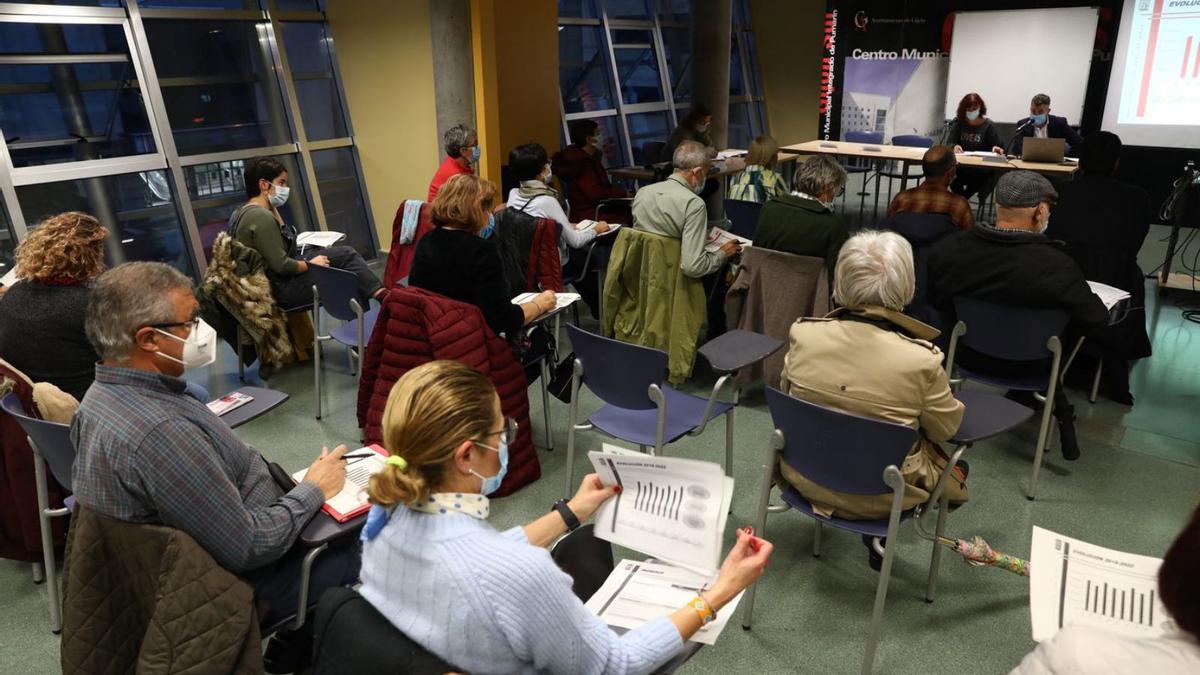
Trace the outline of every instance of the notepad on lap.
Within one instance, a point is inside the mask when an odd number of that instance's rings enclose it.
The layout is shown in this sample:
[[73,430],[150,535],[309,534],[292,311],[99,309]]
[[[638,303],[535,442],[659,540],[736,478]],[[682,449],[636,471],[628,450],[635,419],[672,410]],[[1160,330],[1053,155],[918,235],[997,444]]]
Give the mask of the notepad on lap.
[[[374,451],[375,455],[347,461],[345,484],[340,492],[323,505],[322,510],[339,522],[345,522],[358,516],[369,510],[370,506],[367,495],[367,489],[370,477],[384,468],[389,453],[377,443],[345,454],[361,454],[366,451]],[[293,479],[298,483],[304,480],[307,469],[292,474]]]
[[1092,291],[1104,304],[1107,310],[1111,310],[1119,303],[1130,298],[1132,298],[1129,292],[1098,282],[1088,280],[1088,284]]
[[326,247],[331,246],[345,237],[344,233],[329,231],[311,231],[309,232],[303,232],[298,235],[296,241],[298,245],[303,246]]
[[705,251],[714,252],[719,250],[722,246],[731,241],[737,241],[744,247],[752,246],[751,240],[734,234],[718,227],[712,227],[709,233],[707,242],[705,246]]
[[[560,292],[556,294],[556,306],[554,311],[560,310],[569,306],[573,303],[581,299],[580,294],[575,293]],[[511,302],[518,305],[533,301],[539,294],[535,292],[527,292],[514,297]]]

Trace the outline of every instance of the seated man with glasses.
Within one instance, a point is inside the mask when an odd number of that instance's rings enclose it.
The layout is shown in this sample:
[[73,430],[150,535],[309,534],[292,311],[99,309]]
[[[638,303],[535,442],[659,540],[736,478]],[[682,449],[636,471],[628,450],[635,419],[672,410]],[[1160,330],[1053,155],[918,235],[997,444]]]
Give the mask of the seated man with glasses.
[[834,201],[844,190],[848,174],[836,161],[827,155],[816,155],[798,165],[794,177],[794,189],[791,193],[770,198],[763,207],[753,240],[754,246],[805,256],[825,259],[831,288],[834,269],[839,251],[849,236],[845,222],[833,211]]
[[[244,578],[269,605],[261,625],[274,625],[296,612],[303,548],[293,548],[299,534],[326,501],[341,491],[345,478],[344,446],[322,452],[309,468],[304,481],[285,491],[272,477],[265,460],[201,402],[185,393],[184,370],[205,367],[216,359],[216,332],[201,319],[191,280],[167,264],[135,261],[101,274],[90,296],[85,321],[86,334],[102,360],[95,367],[96,378],[71,422],[71,438],[76,450],[73,485],[78,505],[118,521],[162,525],[185,531],[222,566]],[[355,580],[360,566],[357,548],[353,544],[326,550],[313,566],[309,597],[314,603],[323,589]]]

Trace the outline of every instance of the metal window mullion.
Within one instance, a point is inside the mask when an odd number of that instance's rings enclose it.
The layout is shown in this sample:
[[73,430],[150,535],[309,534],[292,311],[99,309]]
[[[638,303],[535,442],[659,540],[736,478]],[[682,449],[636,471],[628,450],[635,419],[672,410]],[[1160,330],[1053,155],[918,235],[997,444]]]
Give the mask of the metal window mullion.
[[179,157],[179,163],[185,167],[231,161],[244,160],[262,156],[274,156],[295,154],[299,152],[299,147],[295,142],[285,144],[207,153]]
[[653,37],[659,65],[660,83],[671,117],[672,125],[677,124],[677,114],[674,103],[674,91],[670,79],[670,74],[665,53],[665,44],[662,37],[662,32],[657,10],[654,15]]
[[365,180],[365,175],[353,128],[349,104],[345,91],[340,73],[340,65],[337,54],[336,45],[327,23],[325,23],[325,41],[336,92],[341,106],[343,121],[347,135],[352,142],[350,146],[352,157],[356,172],[360,195],[366,214],[369,234],[372,242],[372,250],[380,251],[380,242]]
[[561,26],[598,26],[602,25],[602,20],[600,19],[577,18],[559,17],[557,23]]
[[353,138],[349,137],[339,137],[315,141],[310,141],[308,145],[310,151],[315,152],[324,150],[339,149],[354,146]]
[[278,10],[271,13],[281,22],[325,22],[327,18],[324,12],[315,10]]
[[282,43],[282,24],[276,16],[277,10],[274,0],[268,0],[267,9],[269,33],[268,38],[269,46],[277,68],[277,77],[282,85],[289,112],[289,120],[293,128],[293,135],[299,146],[300,164],[310,196],[310,205],[314,212],[310,214],[315,220],[318,229],[322,231],[328,230],[323,204],[315,171],[312,161],[294,82],[291,77],[291,72],[285,47]]
[[107,63],[126,63],[129,59],[125,54],[82,53],[80,54],[40,54],[0,55],[0,65],[64,65]]
[[[619,114],[617,109],[608,109],[596,110],[565,114],[565,120],[568,122],[580,119],[599,118],[614,116]],[[561,105],[561,91],[560,93],[560,107]]]
[[48,183],[52,183],[167,169],[167,161],[162,153],[154,153],[124,157],[77,161],[16,168],[11,173],[13,184],[19,187]]
[[[265,13],[260,10],[216,10],[194,9],[152,8],[141,8],[140,12],[143,19],[194,20],[249,21],[262,21],[266,19]],[[133,0],[125,0],[129,4],[133,4]]]
[[193,261],[193,268],[201,280],[206,275],[207,263],[186,181],[171,128],[143,21],[140,8],[137,0],[125,0],[129,16],[126,26],[132,39],[131,53],[142,87],[144,97],[147,101],[151,125],[159,150],[165,158],[167,167],[175,185],[177,212],[184,226],[185,235],[188,240]]
[[113,8],[40,4],[6,3],[0,1],[0,21],[35,23],[119,23],[125,21],[126,13],[123,8]]
[[3,197],[4,205],[8,213],[8,217],[12,232],[18,242],[26,237],[27,231],[25,220],[18,201],[12,174],[13,167],[7,146],[4,141],[3,134],[0,134],[0,193]]
[[634,162],[631,139],[629,133],[629,127],[624,110],[623,94],[621,90],[621,83],[619,79],[612,39],[610,24],[604,0],[600,0],[603,33],[609,57],[610,72],[615,90],[615,102],[620,122],[621,132],[624,137],[626,154],[626,158],[631,166]]

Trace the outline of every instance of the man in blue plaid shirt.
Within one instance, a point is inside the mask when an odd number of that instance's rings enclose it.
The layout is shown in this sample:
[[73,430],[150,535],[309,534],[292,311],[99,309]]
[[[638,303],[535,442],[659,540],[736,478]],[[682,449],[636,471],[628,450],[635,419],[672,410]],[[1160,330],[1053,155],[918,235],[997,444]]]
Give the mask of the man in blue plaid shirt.
[[[299,534],[325,501],[340,492],[345,479],[344,446],[323,453],[311,465],[304,481],[286,491],[273,480],[263,457],[244,443],[206,405],[186,393],[182,377],[186,365],[201,366],[210,362],[217,337],[200,319],[191,280],[163,263],[137,262],[118,266],[99,277],[90,297],[85,324],[88,337],[103,360],[96,365],[96,378],[71,422],[71,437],[77,452],[72,485],[79,505],[123,522],[163,524],[187,532],[225,568],[240,575],[256,588],[256,595],[271,605],[262,622],[265,627],[295,612],[303,548],[292,549]],[[358,570],[358,552],[354,546],[324,552],[313,569],[310,598],[315,602],[323,588],[355,580]]]

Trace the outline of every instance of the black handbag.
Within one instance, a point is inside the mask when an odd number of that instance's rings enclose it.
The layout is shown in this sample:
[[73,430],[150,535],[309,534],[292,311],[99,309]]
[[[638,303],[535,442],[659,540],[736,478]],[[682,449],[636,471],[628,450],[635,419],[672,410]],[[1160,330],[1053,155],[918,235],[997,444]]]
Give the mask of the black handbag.
[[563,359],[553,366],[548,387],[549,392],[564,403],[570,403],[572,399],[573,367],[575,359],[575,354],[573,351]]

